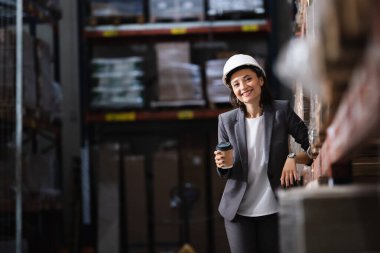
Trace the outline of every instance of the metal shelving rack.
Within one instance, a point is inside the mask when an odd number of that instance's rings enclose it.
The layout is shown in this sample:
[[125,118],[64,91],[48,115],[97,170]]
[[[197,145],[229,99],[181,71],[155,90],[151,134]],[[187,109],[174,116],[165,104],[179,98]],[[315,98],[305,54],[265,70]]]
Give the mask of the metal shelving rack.
[[[204,180],[205,194],[204,198],[205,202],[204,225],[206,236],[205,251],[210,252],[217,252],[215,237],[216,207],[212,195],[212,181],[217,179],[213,178],[213,170],[211,152],[217,135],[216,130],[218,114],[227,110],[226,106],[214,107],[204,104],[158,104],[156,108],[152,102],[148,108],[136,109],[121,108],[117,109],[93,109],[88,105],[89,69],[89,59],[93,53],[92,48],[97,45],[106,45],[110,46],[125,43],[136,44],[152,43],[164,41],[211,41],[216,40],[227,41],[240,40],[250,41],[258,38],[266,43],[267,50],[271,46],[269,42],[271,29],[270,19],[221,20],[194,21],[162,23],[147,23],[104,25],[96,25],[86,23],[84,18],[85,12],[81,4],[81,16],[80,28],[82,51],[81,59],[82,105],[82,184],[92,186],[91,192],[88,188],[82,190],[82,197],[84,202],[83,216],[92,218],[82,223],[85,232],[83,244],[91,248],[97,248],[94,244],[97,232],[96,209],[96,187],[94,165],[87,159],[94,155],[92,148],[98,144],[110,142],[119,144],[120,148],[117,157],[122,162],[124,155],[133,154],[142,154],[145,158],[144,172],[146,176],[146,194],[148,209],[147,217],[148,241],[147,245],[143,245],[148,252],[156,252],[156,248],[161,242],[156,242],[157,236],[154,231],[155,225],[154,221],[153,162],[154,152],[160,147],[159,143],[167,139],[176,140],[178,155],[184,154],[189,141],[199,139],[199,145],[204,149],[201,158],[205,163]],[[120,227],[121,236],[118,241],[120,252],[134,252],[129,249],[128,235],[125,228]],[[189,220],[181,221],[179,235],[181,244],[189,240]],[[121,225],[127,218],[124,213],[125,203],[121,203]],[[124,175],[123,169],[124,163],[120,162],[119,169],[120,176]],[[182,170],[178,171],[181,184],[184,176]],[[178,169],[183,167],[183,161],[178,161]],[[134,147],[132,151],[124,147],[130,145]],[[270,58],[269,52],[260,52]],[[125,187],[125,183],[120,181],[120,187]],[[87,206],[92,206],[90,211]]]
[[[12,207],[11,212],[4,212],[1,218],[2,228],[0,231],[3,236],[7,236],[9,239],[7,243],[13,246],[15,252],[22,253],[22,165],[21,161],[22,149],[22,66],[22,1],[0,1],[0,27],[2,31],[1,46],[0,50],[1,56],[1,65],[0,76],[1,80],[0,93],[1,98],[0,107],[0,160],[2,164],[0,174],[1,182],[0,198],[2,202],[11,199]],[[12,35],[10,31],[14,31]],[[13,191],[10,189],[12,185]]]
[[212,33],[212,34],[219,33],[235,33],[270,32],[270,25],[269,21],[265,19],[255,20],[217,21],[189,22],[158,23],[135,24],[117,25],[86,26],[85,30],[85,34],[88,38],[111,37],[145,36],[170,35],[201,34]]
[[[0,251],[8,249],[18,253],[24,252],[28,249],[34,249],[38,247],[40,252],[45,252],[43,248],[52,247],[52,243],[45,247],[37,244],[41,242],[40,237],[37,242],[31,239],[29,224],[37,219],[41,220],[46,217],[42,213],[59,211],[62,207],[58,200],[42,200],[23,196],[29,190],[25,188],[25,177],[24,173],[27,169],[23,159],[28,147],[35,146],[37,142],[35,138],[39,131],[43,132],[43,136],[54,143],[59,151],[60,126],[47,120],[37,113],[33,114],[26,113],[23,100],[26,95],[24,88],[24,81],[26,77],[24,66],[24,53],[25,47],[24,34],[29,26],[29,33],[34,37],[35,25],[48,22],[55,25],[60,16],[60,11],[45,7],[41,2],[16,0],[0,0],[0,29],[1,33],[0,58],[0,164],[0,228]],[[55,26],[54,35],[56,40],[58,31]],[[60,75],[56,72],[55,77],[58,81]],[[58,62],[55,62],[56,71],[59,67]],[[58,42],[54,40],[54,46],[58,46]],[[62,245],[53,245],[54,248]]]

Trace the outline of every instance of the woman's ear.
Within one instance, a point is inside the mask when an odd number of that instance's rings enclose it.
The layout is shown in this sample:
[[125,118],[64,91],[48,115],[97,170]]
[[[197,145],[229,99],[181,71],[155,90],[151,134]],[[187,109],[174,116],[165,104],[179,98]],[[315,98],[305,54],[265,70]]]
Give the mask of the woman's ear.
[[259,78],[260,84],[261,88],[262,87],[264,83],[264,81],[262,77]]

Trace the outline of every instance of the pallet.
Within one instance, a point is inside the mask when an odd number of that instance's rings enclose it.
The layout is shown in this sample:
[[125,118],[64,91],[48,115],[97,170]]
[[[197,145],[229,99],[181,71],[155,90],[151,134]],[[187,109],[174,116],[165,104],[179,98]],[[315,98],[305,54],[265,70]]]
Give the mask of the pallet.
[[200,15],[185,17],[167,17],[151,16],[149,21],[152,23],[166,23],[183,22],[196,22],[196,21],[200,22],[205,20],[205,15],[203,14],[198,14]]
[[258,14],[252,11],[243,11],[245,12],[239,11],[227,11],[221,14],[211,15],[207,15],[207,19],[212,21],[213,20],[241,20],[254,19],[265,18],[266,16],[266,14]]

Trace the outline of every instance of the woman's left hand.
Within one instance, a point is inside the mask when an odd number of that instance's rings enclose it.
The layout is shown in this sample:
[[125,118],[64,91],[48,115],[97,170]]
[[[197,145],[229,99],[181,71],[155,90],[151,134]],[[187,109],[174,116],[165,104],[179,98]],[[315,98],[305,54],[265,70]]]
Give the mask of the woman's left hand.
[[286,186],[284,187],[292,186],[295,182],[297,177],[296,168],[296,162],[294,158],[287,158],[287,159],[283,168],[282,173],[280,180],[281,182],[281,186]]

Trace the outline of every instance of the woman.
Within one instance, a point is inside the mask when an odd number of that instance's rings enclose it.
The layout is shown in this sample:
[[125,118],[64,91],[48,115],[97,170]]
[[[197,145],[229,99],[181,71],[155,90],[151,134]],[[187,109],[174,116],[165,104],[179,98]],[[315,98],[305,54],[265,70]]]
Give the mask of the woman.
[[232,253],[278,252],[278,212],[279,208],[275,193],[276,189],[280,186],[288,187],[295,183],[296,177],[296,163],[306,163],[310,161],[306,153],[289,154],[288,143],[289,133],[306,151],[309,146],[307,128],[303,121],[295,114],[287,101],[273,101],[267,86],[265,72],[255,59],[248,55],[237,54],[228,59],[223,70],[223,82],[231,90],[230,99],[234,109],[219,115],[218,124],[218,142],[226,141],[232,143],[234,160],[232,164],[225,164],[225,153],[221,151],[215,151],[215,161],[219,175],[227,180],[218,210],[225,220],[225,226],[230,248]]

